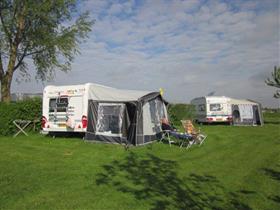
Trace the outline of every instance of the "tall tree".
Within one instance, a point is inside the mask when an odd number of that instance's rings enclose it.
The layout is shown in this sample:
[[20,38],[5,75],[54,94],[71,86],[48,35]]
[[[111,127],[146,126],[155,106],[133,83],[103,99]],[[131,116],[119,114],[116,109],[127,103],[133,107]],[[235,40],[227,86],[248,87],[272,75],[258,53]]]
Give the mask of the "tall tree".
[[[272,72],[272,79],[268,78],[265,81],[267,85],[272,86],[278,88],[280,88],[280,67],[276,67],[276,65],[274,68],[274,72]],[[280,98],[280,90],[276,90],[276,93],[274,95],[275,98]]]
[[[36,79],[45,80],[52,77],[55,69],[65,71],[70,70],[71,64],[76,54],[79,53],[78,45],[86,38],[91,29],[93,22],[89,17],[88,12],[80,13],[78,10],[78,0],[0,0],[0,67],[1,97],[2,101],[9,102],[11,85],[14,73],[18,71],[24,76],[28,75],[28,62],[29,64],[32,60],[36,70]],[[30,62],[25,61],[30,60]]]

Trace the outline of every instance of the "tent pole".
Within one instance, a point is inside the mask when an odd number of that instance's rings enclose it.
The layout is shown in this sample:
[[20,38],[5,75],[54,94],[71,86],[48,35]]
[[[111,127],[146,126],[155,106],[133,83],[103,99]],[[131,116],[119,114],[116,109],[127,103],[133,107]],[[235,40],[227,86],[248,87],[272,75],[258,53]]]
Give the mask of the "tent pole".
[[138,103],[137,105],[136,112],[136,116],[135,129],[135,146],[137,146],[137,140],[138,126]]

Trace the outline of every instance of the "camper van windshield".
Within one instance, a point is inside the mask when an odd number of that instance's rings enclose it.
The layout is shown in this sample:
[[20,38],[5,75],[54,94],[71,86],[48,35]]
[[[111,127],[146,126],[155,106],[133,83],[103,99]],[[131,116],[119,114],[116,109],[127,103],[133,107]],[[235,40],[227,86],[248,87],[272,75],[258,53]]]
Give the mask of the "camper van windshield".
[[210,104],[210,111],[221,111],[222,109],[221,104]]
[[55,110],[58,112],[66,112],[66,110],[68,106],[68,98],[52,98],[51,100],[50,98],[49,105],[49,112],[55,112]]

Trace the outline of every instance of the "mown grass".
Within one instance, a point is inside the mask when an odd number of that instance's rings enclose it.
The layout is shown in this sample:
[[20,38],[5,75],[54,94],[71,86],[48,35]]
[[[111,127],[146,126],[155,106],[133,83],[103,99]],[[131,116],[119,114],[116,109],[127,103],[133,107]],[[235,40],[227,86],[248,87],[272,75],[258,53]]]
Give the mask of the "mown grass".
[[280,209],[280,132],[279,115],[268,115],[267,125],[259,127],[202,126],[202,130],[209,135],[204,145],[200,147],[195,146],[189,150],[181,149],[177,146],[160,143],[156,143],[139,147],[132,147],[125,151],[124,146],[83,142],[79,139],[59,138],[54,139],[36,134],[27,137],[21,136],[17,138],[5,137],[0,137],[0,209]]

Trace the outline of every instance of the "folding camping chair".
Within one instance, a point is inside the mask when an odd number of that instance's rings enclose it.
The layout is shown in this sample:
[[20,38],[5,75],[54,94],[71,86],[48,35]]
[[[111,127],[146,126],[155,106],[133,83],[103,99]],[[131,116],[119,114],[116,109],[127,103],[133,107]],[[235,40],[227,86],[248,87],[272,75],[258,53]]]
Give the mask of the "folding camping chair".
[[15,138],[17,136],[21,133],[22,133],[26,136],[28,136],[28,134],[23,130],[25,129],[33,122],[29,120],[16,119],[18,120],[14,120],[13,123],[18,129],[17,133],[15,133],[13,137]]
[[176,142],[172,140],[171,140],[170,136],[170,132],[172,131],[169,130],[162,130],[162,135],[160,141],[161,142],[166,138],[168,141],[170,148],[171,146],[171,144]]
[[195,145],[196,144],[200,144],[198,145],[201,146],[207,137],[207,135],[203,134],[200,130],[200,129],[197,130],[192,123],[191,120],[181,120],[182,125],[184,128],[186,133],[192,135],[194,140]]
[[186,149],[189,149],[195,142],[195,140],[185,139],[184,138],[181,142],[180,147],[181,148],[185,145],[186,145]]

